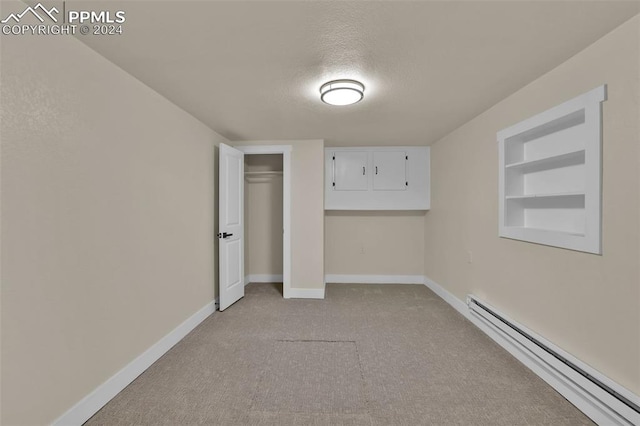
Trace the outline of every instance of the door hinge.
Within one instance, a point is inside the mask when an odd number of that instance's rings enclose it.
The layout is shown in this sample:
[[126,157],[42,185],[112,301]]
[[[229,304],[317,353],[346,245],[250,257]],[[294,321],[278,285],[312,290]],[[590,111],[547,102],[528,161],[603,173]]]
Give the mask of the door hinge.
[[405,159],[408,160],[408,156],[409,155],[405,156]]
[[334,188],[336,186],[335,182],[333,182],[332,185]]
[[405,182],[405,186],[408,186],[408,182]]

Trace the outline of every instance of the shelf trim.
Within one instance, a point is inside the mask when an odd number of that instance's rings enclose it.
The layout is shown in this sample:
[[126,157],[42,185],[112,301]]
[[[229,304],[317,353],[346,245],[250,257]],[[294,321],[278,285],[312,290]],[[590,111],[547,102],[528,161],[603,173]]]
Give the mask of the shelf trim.
[[591,104],[596,104],[607,100],[607,96],[606,85],[602,85],[583,94],[534,116],[526,119],[516,124],[497,132],[497,139],[504,140],[516,135],[523,133],[528,130],[545,125],[546,123],[550,122],[559,117],[562,117],[584,108]]
[[[587,154],[585,149],[578,150],[546,157],[538,159],[532,160],[527,160],[514,163],[506,164],[504,169],[514,169],[534,167],[539,165],[543,165],[552,163],[557,162],[561,163],[582,156],[584,157]],[[565,167],[562,165],[558,165],[556,168]]]

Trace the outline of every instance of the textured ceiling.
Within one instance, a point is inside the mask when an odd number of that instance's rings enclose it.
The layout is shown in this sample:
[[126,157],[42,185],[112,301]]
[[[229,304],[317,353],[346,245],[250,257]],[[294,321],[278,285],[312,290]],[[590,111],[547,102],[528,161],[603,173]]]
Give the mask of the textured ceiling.
[[[151,1],[147,2],[89,2],[87,7],[126,11],[125,33],[120,36],[77,36],[89,46],[230,140],[283,139],[325,139],[328,145],[349,145],[430,144],[559,64],[639,12],[637,2],[590,2],[570,1],[548,2],[457,2],[219,2]],[[355,78],[366,84],[365,99],[357,105],[332,108],[319,100],[318,88],[325,81],[337,78]]]

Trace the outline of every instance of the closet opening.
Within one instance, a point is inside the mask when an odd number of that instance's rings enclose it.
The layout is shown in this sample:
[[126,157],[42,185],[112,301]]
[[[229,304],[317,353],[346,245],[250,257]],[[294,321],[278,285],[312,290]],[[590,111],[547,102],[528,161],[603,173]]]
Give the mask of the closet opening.
[[244,163],[244,263],[245,285],[252,283],[273,283],[284,298],[289,298],[290,280],[290,204],[290,146],[245,146],[237,148],[245,153]]

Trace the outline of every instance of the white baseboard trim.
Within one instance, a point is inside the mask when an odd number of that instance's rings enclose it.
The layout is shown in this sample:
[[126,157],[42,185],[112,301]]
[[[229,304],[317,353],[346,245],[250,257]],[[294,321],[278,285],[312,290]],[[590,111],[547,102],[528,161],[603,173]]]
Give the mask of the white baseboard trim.
[[244,281],[246,285],[250,283],[279,283],[283,282],[283,274],[249,274],[251,275],[246,275]]
[[369,275],[347,274],[327,274],[325,277],[325,283],[350,283],[373,284],[424,284],[424,275]]
[[425,275],[424,280],[424,284],[437,295],[445,301],[465,317],[470,320],[472,319],[466,303],[456,297],[441,286],[427,277]]
[[[604,394],[605,398],[595,396],[601,391],[588,382],[582,383],[582,378],[573,374],[573,370],[551,357],[551,364],[530,348],[525,345],[519,343],[507,334],[498,330],[480,316],[473,314],[464,302],[427,277],[425,277],[425,285],[506,350],[551,386],[584,413],[598,424],[607,425],[627,425],[640,424],[640,415],[616,400],[606,401],[608,395]],[[556,346],[521,325],[516,323],[518,327],[560,354],[587,373],[604,383],[614,391],[636,404],[640,401],[639,397],[601,373],[585,364]]]
[[91,417],[170,349],[216,310],[216,301],[212,301],[206,305],[157,342],[109,379],[99,386],[77,403],[65,413],[53,422],[53,426],[60,426],[81,425]]
[[288,293],[288,298],[307,299],[325,299],[325,289],[313,289],[295,288],[291,288]]
[[[287,289],[289,290],[284,289],[285,293],[284,298],[288,299],[292,298],[303,299],[324,299],[325,293],[325,289],[315,289],[293,288]],[[283,275],[273,274],[251,274],[245,276],[244,281],[245,286],[250,283],[262,283],[283,282]]]

